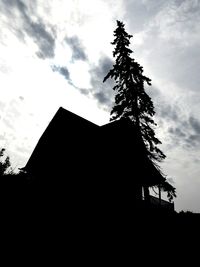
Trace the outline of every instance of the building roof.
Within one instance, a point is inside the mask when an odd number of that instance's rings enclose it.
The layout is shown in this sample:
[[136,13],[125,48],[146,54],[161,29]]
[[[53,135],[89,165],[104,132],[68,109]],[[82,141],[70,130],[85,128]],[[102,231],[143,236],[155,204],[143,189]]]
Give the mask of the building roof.
[[104,132],[107,142],[106,146],[110,148],[113,152],[113,157],[117,158],[120,165],[123,166],[122,173],[126,174],[127,176],[131,176],[143,185],[154,186],[152,185],[157,185],[164,181],[165,179],[161,173],[148,157],[147,158],[146,148],[140,134],[138,134],[137,130],[129,119],[123,119],[114,121],[105,125],[101,126],[101,128]]
[[50,181],[50,176],[61,183],[65,180],[70,181],[82,181],[90,183],[96,181],[94,186],[98,186],[98,183],[114,183],[127,180],[127,183],[134,183],[152,186],[160,183],[165,180],[159,171],[146,156],[144,143],[137,133],[129,119],[123,119],[109,123],[103,126],[99,126],[73,113],[62,108],[59,109],[39,140],[35,148],[24,169],[25,170],[35,176]]
[[51,173],[55,171],[61,172],[63,169],[67,167],[67,162],[80,162],[86,152],[82,150],[87,147],[88,141],[90,146],[93,142],[94,138],[93,139],[94,133],[100,127],[90,122],[73,113],[62,108],[59,109],[53,118],[40,138],[35,148],[24,169],[34,174],[38,174],[38,172],[43,172],[44,168],[47,173],[51,168]]

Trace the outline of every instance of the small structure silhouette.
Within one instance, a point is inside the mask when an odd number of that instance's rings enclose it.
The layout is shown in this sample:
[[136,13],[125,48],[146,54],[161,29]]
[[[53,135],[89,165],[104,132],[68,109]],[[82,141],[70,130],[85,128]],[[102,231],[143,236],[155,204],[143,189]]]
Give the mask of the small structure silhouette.
[[134,206],[140,209],[148,207],[161,207],[173,210],[174,206],[169,202],[150,196],[148,188],[162,183],[166,180],[159,171],[152,163],[146,155],[144,143],[129,119],[121,119],[102,126],[99,126],[73,113],[62,108],[59,109],[41,137],[25,167],[22,169],[32,177],[37,188],[41,190],[40,195],[52,201],[52,205],[55,203],[70,203],[77,208],[83,207],[89,211],[102,209],[110,214],[111,210],[114,212],[132,210]]

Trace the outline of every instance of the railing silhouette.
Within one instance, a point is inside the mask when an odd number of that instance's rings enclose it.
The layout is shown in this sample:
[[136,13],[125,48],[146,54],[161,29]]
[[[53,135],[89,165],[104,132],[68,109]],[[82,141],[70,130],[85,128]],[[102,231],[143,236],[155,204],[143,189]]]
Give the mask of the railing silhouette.
[[150,196],[149,200],[150,204],[156,207],[160,207],[161,208],[170,210],[174,210],[174,203],[172,203],[168,201],[161,199],[158,198],[153,196]]
[[143,198],[142,200],[138,202],[139,206],[139,207],[144,208],[157,209],[159,210],[174,211],[174,205],[173,201],[172,203],[168,201],[164,200],[160,198],[155,197],[151,195],[149,195],[148,199]]

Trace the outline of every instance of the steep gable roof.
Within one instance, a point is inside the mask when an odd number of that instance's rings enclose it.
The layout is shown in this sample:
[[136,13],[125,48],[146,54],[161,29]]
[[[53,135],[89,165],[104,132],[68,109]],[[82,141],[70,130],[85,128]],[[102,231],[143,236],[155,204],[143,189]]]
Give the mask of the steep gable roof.
[[42,171],[44,168],[48,173],[48,169],[51,169],[60,163],[60,166],[57,166],[58,170],[62,167],[61,163],[63,163],[64,158],[73,157],[80,158],[80,153],[83,145],[88,143],[89,141],[92,142],[93,134],[99,127],[93,123],[86,120],[75,114],[60,107],[59,109],[49,124],[39,140],[33,152],[24,169],[35,174]]
[[33,175],[42,177],[43,180],[45,176],[50,180],[50,175],[59,180],[66,179],[88,179],[96,180],[97,176],[101,176],[103,180],[108,181],[109,178],[112,183],[118,180],[132,180],[133,183],[139,183],[143,185],[153,186],[165,180],[159,171],[146,156],[144,143],[132,124],[128,119],[123,119],[109,123],[103,126],[99,126],[77,115],[62,108],[59,109],[39,140],[31,156],[24,169]]

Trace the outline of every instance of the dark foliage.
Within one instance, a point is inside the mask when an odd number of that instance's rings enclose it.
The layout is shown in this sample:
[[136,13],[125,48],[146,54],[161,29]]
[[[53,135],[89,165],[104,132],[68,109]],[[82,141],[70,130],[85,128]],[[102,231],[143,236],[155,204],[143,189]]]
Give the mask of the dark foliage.
[[166,181],[164,182],[159,186],[161,186],[161,190],[164,190],[162,191],[167,192],[167,196],[170,202],[172,201],[175,196],[176,198],[176,189],[170,184]]
[[[0,151],[0,177],[1,177],[6,174],[6,171],[7,173],[10,169],[10,173],[12,171],[10,167],[11,167],[10,160],[10,158],[4,154],[5,152],[5,148],[2,148]],[[5,157],[5,159],[1,159],[3,158]]]
[[130,118],[140,132],[146,146],[149,158],[156,161],[160,161],[166,157],[161,150],[156,146],[162,143],[156,137],[153,126],[157,126],[152,117],[155,113],[153,103],[151,99],[147,94],[144,87],[146,85],[144,84],[151,85],[151,80],[143,74],[143,67],[141,66],[130,56],[133,51],[129,48],[131,36],[125,31],[123,22],[117,21],[117,27],[114,33],[115,40],[111,44],[116,46],[113,52],[113,55],[116,59],[115,63],[112,68],[104,78],[104,83],[108,78],[115,79],[115,85],[112,89],[116,91],[115,102],[111,112],[111,121],[125,117]]
[[[116,59],[112,69],[108,73],[103,80],[104,82],[109,78],[114,79],[115,83],[113,90],[116,91],[115,99],[115,103],[111,111],[111,121],[123,118],[129,118],[132,122],[141,136],[145,145],[147,155],[154,165],[159,170],[157,163],[162,161],[166,157],[163,152],[156,146],[162,143],[155,135],[154,128],[156,124],[153,119],[155,112],[152,100],[145,91],[145,85],[151,85],[151,80],[143,74],[143,67],[135,61],[136,60],[130,56],[133,51],[129,48],[131,36],[126,32],[124,23],[117,21],[117,27],[114,33],[114,40],[111,44],[115,46],[113,53],[113,55]],[[175,188],[166,181],[160,185],[162,190],[168,192],[168,197],[170,201],[176,196]]]

